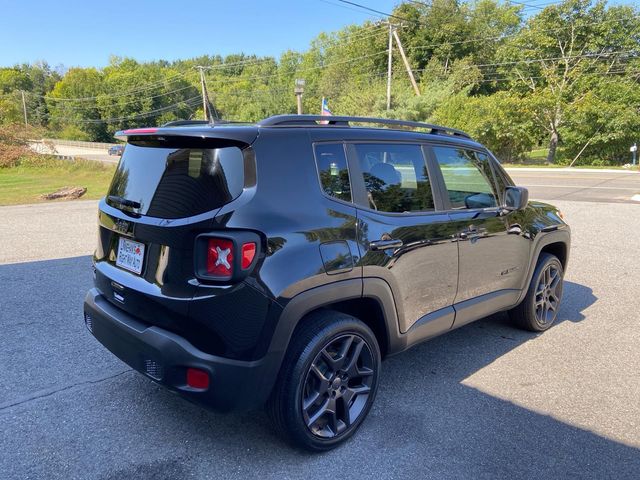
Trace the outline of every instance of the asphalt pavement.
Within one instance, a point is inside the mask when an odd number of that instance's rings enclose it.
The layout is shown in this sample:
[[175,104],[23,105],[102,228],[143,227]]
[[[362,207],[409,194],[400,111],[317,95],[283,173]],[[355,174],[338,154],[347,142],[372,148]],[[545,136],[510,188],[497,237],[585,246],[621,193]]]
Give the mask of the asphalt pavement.
[[444,335],[384,362],[378,399],[366,422],[352,440],[333,452],[313,455],[295,450],[274,435],[262,411],[225,415],[205,411],[160,388],[112,356],[85,329],[82,318],[82,298],[91,284],[90,255],[95,243],[96,202],[74,202],[35,206],[0,207],[0,412],[0,479],[86,479],[281,478],[489,478],[595,478],[636,479],[640,477],[640,318],[639,273],[640,205],[633,203],[601,203],[590,200],[586,202],[555,200],[573,229],[573,244],[559,321],[549,332],[537,335],[512,328],[502,313]]
[[640,172],[628,170],[570,169],[513,168],[507,171],[517,185],[526,186],[529,190],[531,198],[547,201],[565,200],[595,202],[604,202],[627,203],[631,201],[640,202]]

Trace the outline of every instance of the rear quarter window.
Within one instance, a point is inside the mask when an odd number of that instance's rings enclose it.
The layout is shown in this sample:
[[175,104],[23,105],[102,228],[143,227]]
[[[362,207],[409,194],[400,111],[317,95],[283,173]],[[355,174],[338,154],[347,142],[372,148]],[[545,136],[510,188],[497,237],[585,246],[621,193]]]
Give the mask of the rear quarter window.
[[321,188],[326,195],[349,202],[352,201],[350,180],[346,157],[343,144],[339,143],[333,144],[319,144],[315,145],[315,157]]

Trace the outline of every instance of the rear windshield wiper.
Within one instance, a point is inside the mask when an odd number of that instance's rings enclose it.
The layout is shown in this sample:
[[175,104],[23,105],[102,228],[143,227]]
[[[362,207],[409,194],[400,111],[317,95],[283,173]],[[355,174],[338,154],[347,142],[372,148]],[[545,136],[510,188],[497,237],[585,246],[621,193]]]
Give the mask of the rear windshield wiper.
[[109,195],[108,198],[109,201],[117,204],[121,206],[132,207],[130,208],[139,209],[141,208],[141,206],[140,202],[135,201],[127,199],[123,197],[114,195]]

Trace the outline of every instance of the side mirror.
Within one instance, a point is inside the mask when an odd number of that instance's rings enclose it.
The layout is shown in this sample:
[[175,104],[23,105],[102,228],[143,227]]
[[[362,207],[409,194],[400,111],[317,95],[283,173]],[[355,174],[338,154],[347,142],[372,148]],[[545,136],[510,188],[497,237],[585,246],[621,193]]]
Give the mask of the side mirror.
[[515,210],[521,210],[527,207],[528,201],[529,196],[527,188],[516,186],[507,186],[505,193],[505,208],[512,211]]

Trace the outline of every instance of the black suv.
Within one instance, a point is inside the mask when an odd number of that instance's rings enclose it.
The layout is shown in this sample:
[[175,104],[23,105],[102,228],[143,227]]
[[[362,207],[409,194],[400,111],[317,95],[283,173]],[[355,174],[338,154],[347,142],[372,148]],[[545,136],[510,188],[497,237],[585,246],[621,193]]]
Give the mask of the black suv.
[[264,404],[278,429],[296,444],[316,451],[332,448],[351,436],[365,418],[375,398],[383,358],[495,312],[507,310],[518,325],[537,332],[548,329],[556,318],[570,246],[570,230],[555,207],[528,201],[527,189],[516,187],[490,152],[461,131],[433,125],[384,119],[280,115],[252,124],[206,124],[127,130],[116,135],[128,142],[109,190],[99,207],[99,239],[94,258],[95,287],[85,296],[84,317],[89,331],[108,349],[133,368],[192,401],[223,411],[253,408]]

